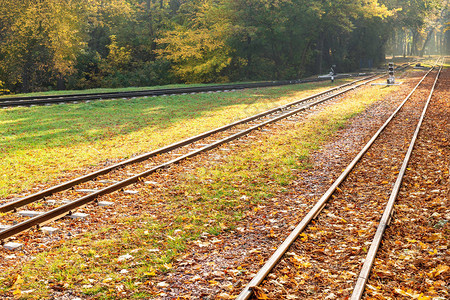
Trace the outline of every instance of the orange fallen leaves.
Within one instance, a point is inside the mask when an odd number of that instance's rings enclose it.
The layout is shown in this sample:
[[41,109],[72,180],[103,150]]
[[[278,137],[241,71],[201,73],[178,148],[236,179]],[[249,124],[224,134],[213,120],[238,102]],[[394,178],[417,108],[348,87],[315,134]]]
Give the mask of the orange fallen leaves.
[[450,268],[449,266],[445,265],[438,265],[437,267],[433,269],[428,273],[426,274],[431,278],[433,278],[438,276],[443,273],[446,273]]
[[306,233],[303,233],[299,235],[302,237],[301,240],[302,242],[306,242],[308,239],[308,237]]
[[260,287],[256,286],[252,287],[251,288],[251,289],[253,292],[256,298],[261,300],[268,299],[269,299],[268,297],[263,291]]

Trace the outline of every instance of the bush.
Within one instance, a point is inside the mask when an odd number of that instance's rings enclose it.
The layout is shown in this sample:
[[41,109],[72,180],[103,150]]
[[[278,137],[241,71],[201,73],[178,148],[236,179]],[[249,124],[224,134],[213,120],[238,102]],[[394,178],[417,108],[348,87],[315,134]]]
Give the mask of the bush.
[[0,95],[10,94],[9,93],[11,92],[8,89],[4,88],[4,82],[0,81]]

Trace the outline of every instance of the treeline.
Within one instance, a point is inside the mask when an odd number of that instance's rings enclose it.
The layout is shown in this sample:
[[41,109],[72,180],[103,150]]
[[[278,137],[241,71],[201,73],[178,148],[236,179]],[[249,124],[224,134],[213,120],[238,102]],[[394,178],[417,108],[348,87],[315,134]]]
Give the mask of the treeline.
[[[430,19],[442,18],[444,4],[439,0],[349,0],[345,1],[323,0],[20,0],[0,0],[0,87],[15,93],[53,89],[82,89],[100,87],[145,86],[181,82],[211,82],[300,78],[307,75],[328,72],[330,65],[335,64],[340,72],[375,65],[383,61],[388,41],[392,41],[391,49],[404,46],[408,39],[402,39],[402,46],[398,46],[400,33],[409,31],[413,35],[416,52],[424,48]],[[433,33],[445,29],[433,26]]]

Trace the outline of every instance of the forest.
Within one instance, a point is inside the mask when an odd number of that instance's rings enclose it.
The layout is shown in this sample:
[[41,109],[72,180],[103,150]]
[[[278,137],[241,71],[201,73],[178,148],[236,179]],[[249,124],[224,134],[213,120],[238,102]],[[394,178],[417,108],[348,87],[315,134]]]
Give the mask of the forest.
[[331,65],[336,65],[339,73],[380,65],[385,62],[385,56],[418,56],[448,53],[450,40],[448,0],[64,0],[0,0],[0,93],[19,93],[50,90],[162,85],[172,83],[203,83],[260,80],[294,79],[328,72]]

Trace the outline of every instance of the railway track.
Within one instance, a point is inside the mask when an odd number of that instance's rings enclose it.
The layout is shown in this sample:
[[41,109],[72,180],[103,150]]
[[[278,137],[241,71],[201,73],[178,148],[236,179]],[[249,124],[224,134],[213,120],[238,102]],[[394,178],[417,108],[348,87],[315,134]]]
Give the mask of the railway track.
[[[238,84],[230,84],[207,86],[180,88],[146,90],[123,92],[99,93],[90,93],[63,95],[34,96],[10,97],[0,98],[0,107],[11,107],[37,105],[44,105],[73,102],[91,101],[96,100],[146,97],[170,95],[190,94],[212,92],[221,92],[244,89],[253,88],[270,87],[322,81],[330,80],[326,78],[314,78],[312,79],[306,79],[279,81],[272,81]],[[362,76],[366,76],[366,74],[344,74],[346,75],[337,76],[337,78],[344,78]]]
[[[259,129],[268,124],[290,117],[314,106],[340,96],[359,87],[382,77],[374,75],[333,88],[323,92],[233,123],[168,146],[136,157],[120,163],[58,185],[28,196],[5,203],[0,207],[0,211],[3,215],[0,234],[0,239],[4,245],[7,239],[35,227],[42,228],[45,224],[68,215],[72,217],[84,217],[75,213],[76,210],[92,202],[97,201],[99,205],[110,205],[99,200],[101,196],[120,191],[133,194],[133,190],[123,190],[135,184],[145,183],[144,178],[184,160],[220,146],[233,140],[244,136],[255,130]],[[17,223],[17,214],[22,215],[24,220]],[[29,210],[17,211],[24,207]],[[42,207],[49,208],[43,212]]]
[[443,66],[436,71],[434,67],[426,73],[400,105],[323,195],[245,287],[236,299],[285,299],[289,296],[293,299],[339,299],[348,298],[354,300],[361,299],[378,248],[381,242],[383,234],[391,219],[395,201],[429,103]]

